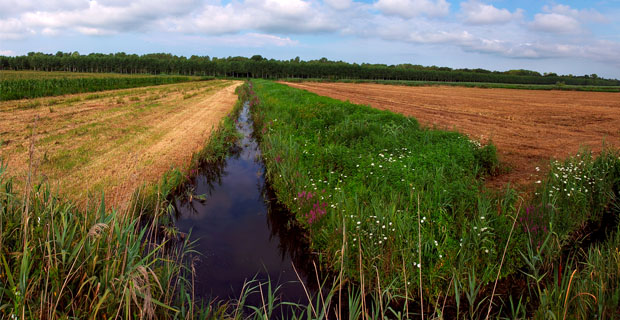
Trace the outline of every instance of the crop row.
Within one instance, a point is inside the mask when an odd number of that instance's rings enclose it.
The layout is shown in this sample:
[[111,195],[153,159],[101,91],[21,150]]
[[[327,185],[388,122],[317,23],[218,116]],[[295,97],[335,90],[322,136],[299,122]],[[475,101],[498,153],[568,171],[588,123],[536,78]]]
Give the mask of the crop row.
[[58,78],[36,79],[24,79],[6,80],[0,81],[0,101],[5,100],[10,100],[69,94],[138,87],[145,86],[177,83],[191,81],[195,78],[176,76],[148,76],[134,77],[101,77],[79,78]]

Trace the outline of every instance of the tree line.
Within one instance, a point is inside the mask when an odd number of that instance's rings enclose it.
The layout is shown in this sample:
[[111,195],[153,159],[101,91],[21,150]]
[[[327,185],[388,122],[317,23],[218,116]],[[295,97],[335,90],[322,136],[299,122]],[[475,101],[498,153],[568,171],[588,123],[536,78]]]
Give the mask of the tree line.
[[212,58],[208,56],[196,56],[186,57],[163,53],[141,55],[121,53],[108,54],[94,53],[82,55],[77,52],[70,53],[60,52],[50,54],[30,52],[26,55],[12,57],[0,56],[0,70],[66,71],[71,72],[96,72],[130,74],[163,74],[277,79],[281,78],[351,79],[429,81],[460,82],[480,82],[522,84],[556,84],[579,85],[620,86],[620,80],[599,78],[596,74],[579,76],[550,73],[540,74],[539,72],[527,70],[491,71],[483,69],[454,69],[446,67],[426,66],[407,64],[392,65],[378,64],[362,64],[333,61],[323,58],[316,60],[303,61],[298,58],[287,60],[266,59],[259,55],[248,58],[244,57]]

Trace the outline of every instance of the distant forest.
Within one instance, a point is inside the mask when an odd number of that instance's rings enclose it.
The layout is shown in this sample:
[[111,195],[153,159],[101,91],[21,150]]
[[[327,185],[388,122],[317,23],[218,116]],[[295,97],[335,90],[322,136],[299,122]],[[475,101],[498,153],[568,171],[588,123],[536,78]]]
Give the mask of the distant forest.
[[266,59],[259,55],[248,58],[244,57],[212,58],[208,56],[191,56],[190,58],[162,53],[139,55],[122,53],[108,54],[94,53],[82,56],[78,52],[49,54],[31,52],[26,55],[13,57],[0,56],[0,70],[21,70],[116,73],[129,74],[164,74],[227,77],[265,78],[270,79],[286,78],[349,79],[466,82],[478,82],[524,84],[556,84],[577,85],[620,86],[620,80],[599,78],[596,74],[579,76],[550,73],[540,74],[539,72],[527,70],[491,71],[483,69],[455,69],[444,67],[403,64],[396,65],[347,63],[340,61],[331,61],[325,58],[317,60],[303,61],[298,58],[287,60]]

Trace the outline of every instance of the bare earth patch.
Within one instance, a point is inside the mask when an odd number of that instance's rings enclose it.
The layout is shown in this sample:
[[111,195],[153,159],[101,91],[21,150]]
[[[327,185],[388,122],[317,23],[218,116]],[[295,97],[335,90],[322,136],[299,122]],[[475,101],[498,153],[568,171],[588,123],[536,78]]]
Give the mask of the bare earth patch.
[[105,192],[108,205],[124,205],[137,187],[157,181],[170,167],[184,167],[188,165],[192,155],[202,147],[222,118],[229,113],[238,98],[234,92],[240,81],[208,81],[168,85],[48,98],[4,102],[0,104],[0,155],[8,159],[9,171],[20,180],[27,174],[29,159],[28,153],[33,129],[35,129],[35,152],[34,161],[37,174],[48,179],[55,190],[62,190],[63,194],[75,200],[83,201],[90,194]]
[[529,185],[543,175],[551,159],[561,159],[574,154],[584,147],[596,152],[601,150],[604,142],[607,146],[620,147],[620,97],[619,93],[520,90],[510,89],[491,89],[437,86],[429,87],[414,87],[371,84],[322,83],[285,83],[292,87],[303,89],[322,95],[359,104],[364,104],[380,109],[389,110],[417,118],[422,125],[460,131],[472,138],[484,141],[491,140],[497,146],[500,160],[509,165],[511,171],[492,179],[487,183],[498,188],[508,182],[522,186]]

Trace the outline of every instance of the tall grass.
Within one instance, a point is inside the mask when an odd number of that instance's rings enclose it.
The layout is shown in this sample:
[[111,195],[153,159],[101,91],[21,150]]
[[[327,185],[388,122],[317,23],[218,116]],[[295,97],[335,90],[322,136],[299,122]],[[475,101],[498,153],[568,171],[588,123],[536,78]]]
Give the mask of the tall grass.
[[148,231],[159,227],[154,224],[139,225],[139,218],[134,211],[122,212],[105,208],[103,201],[82,211],[69,202],[60,199],[52,193],[46,184],[37,183],[23,194],[18,194],[13,188],[13,181],[6,176],[6,164],[0,167],[0,308],[3,318],[23,319],[102,318],[141,318],[170,317],[179,314],[177,292],[179,284],[184,282],[182,265],[178,263],[190,250],[187,242],[174,246],[167,245],[167,240],[159,242],[146,238]]

